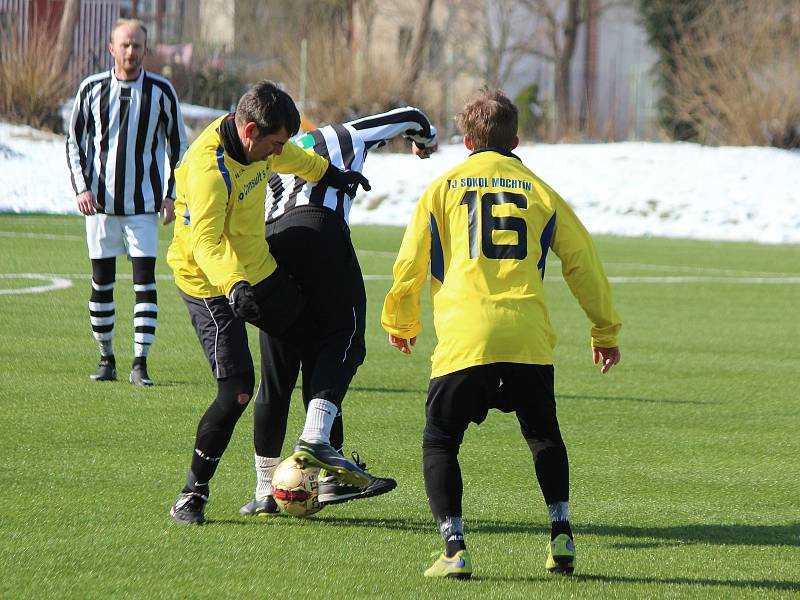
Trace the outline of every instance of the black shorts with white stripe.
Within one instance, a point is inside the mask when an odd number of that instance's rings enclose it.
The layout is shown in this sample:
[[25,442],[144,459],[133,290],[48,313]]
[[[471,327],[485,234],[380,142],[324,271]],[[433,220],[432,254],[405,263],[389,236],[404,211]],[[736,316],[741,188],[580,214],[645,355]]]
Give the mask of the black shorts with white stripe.
[[209,298],[196,298],[178,290],[185,303],[202,348],[211,368],[212,373],[216,379],[222,379],[253,370],[253,362],[248,343],[245,321],[234,316],[230,308],[228,299],[223,295]]

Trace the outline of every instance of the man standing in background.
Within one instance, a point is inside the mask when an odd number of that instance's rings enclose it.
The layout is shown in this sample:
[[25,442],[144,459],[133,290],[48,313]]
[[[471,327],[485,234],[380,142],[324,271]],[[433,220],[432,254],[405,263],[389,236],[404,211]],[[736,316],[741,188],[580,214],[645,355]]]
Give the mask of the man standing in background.
[[[92,286],[89,309],[93,335],[99,344],[100,358],[96,373],[89,377],[95,381],[111,381],[117,378],[113,344],[115,320],[114,287],[117,256],[126,255],[131,259],[135,295],[134,318],[134,357],[129,377],[130,384],[146,386],[154,384],[147,371],[147,357],[155,336],[158,309],[155,277],[158,237],[158,216],[162,217],[164,225],[173,222],[175,189],[173,172],[188,144],[176,91],[168,80],[143,69],[142,62],[147,50],[147,30],[139,20],[120,19],[112,29],[109,51],[115,60],[112,70],[89,76],[81,83],[74,103],[67,139],[67,156],[78,209],[86,218],[87,243],[92,266]],[[165,157],[169,157],[170,175],[166,180]]]

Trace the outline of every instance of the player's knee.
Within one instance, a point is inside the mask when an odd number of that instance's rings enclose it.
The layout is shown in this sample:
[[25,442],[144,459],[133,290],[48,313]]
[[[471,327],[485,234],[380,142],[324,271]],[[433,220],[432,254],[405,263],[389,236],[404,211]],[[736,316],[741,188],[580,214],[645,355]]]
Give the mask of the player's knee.
[[454,451],[457,452],[463,440],[463,431],[458,428],[454,428],[434,420],[428,419],[423,434],[423,448],[429,450],[438,449],[450,452]]
[[543,452],[553,452],[566,453],[566,447],[560,435],[556,437],[541,438],[533,437],[526,437],[526,441],[533,456],[534,460]]
[[250,370],[249,372],[233,375],[218,381],[218,397],[221,399],[231,398],[235,400],[237,406],[243,407],[247,405],[252,397],[255,379],[254,373]]
[[100,259],[91,259],[92,271],[92,280],[99,285],[104,285],[113,284],[115,280],[115,257]]

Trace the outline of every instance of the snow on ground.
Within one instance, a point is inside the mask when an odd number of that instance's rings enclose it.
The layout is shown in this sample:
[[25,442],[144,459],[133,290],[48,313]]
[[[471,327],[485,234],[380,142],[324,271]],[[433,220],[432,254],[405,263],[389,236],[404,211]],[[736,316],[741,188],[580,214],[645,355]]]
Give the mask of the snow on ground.
[[[550,145],[521,146],[516,152],[526,165],[569,201],[590,232],[631,236],[658,236],[723,240],[747,240],[771,243],[800,243],[800,152],[756,147],[710,147],[681,143],[668,144],[629,142],[612,144]],[[0,122],[0,212],[77,213],[66,163],[64,137]],[[372,192],[359,194],[351,213],[351,223],[405,225],[417,199],[428,183],[468,156],[465,147],[451,144],[426,161],[410,155],[375,152],[369,155],[364,171],[372,185]]]

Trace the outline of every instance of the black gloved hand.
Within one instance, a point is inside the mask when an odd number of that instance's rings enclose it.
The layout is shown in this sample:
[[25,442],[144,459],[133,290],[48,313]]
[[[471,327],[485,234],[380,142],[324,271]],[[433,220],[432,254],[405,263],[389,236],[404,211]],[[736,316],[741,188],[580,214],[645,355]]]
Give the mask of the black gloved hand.
[[240,281],[232,288],[229,298],[229,304],[234,315],[248,321],[257,321],[261,319],[262,313],[259,306],[256,301],[255,294],[250,284],[246,281]]
[[343,191],[351,198],[355,197],[359,184],[366,191],[372,190],[367,178],[357,171],[347,170],[342,171],[330,163],[319,184],[326,185]]

